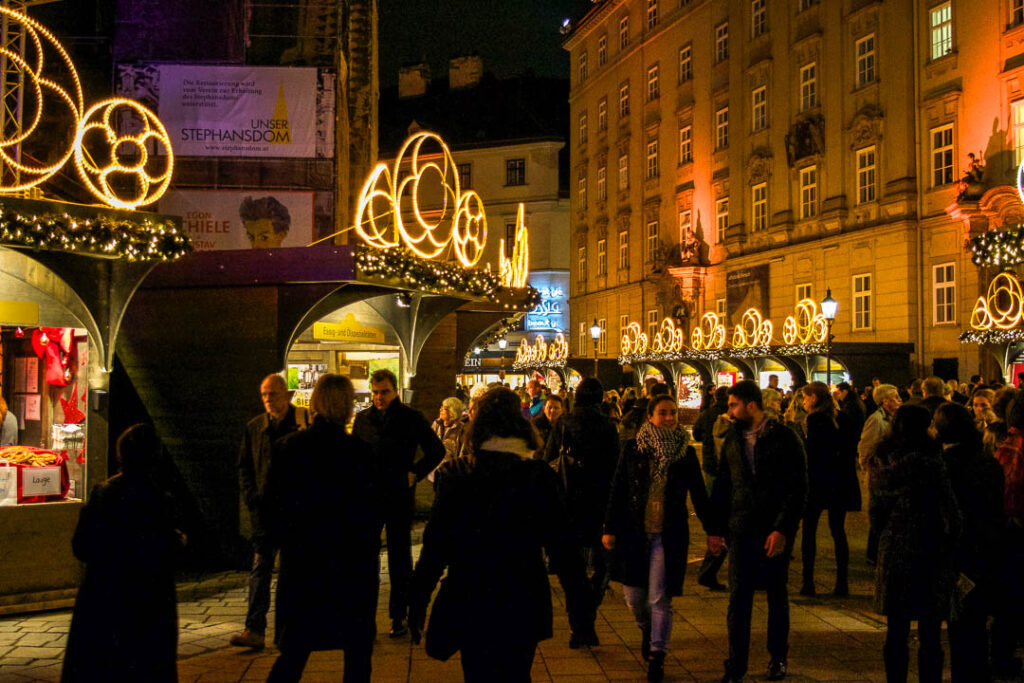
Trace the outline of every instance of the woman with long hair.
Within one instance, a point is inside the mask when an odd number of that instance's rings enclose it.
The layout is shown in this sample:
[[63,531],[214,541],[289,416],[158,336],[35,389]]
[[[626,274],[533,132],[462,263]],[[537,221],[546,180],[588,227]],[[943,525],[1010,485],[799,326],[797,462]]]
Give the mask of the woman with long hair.
[[664,664],[672,627],[671,597],[681,595],[686,567],[689,532],[686,498],[688,492],[701,522],[706,525],[710,512],[707,493],[699,462],[687,431],[678,426],[676,401],[666,394],[651,399],[647,407],[647,419],[634,438],[626,444],[614,475],[602,540],[605,548],[614,552],[611,577],[623,584],[626,600],[641,631],[641,651],[648,663],[648,681],[661,681],[664,675]]
[[803,419],[808,478],[808,498],[803,518],[801,549],[803,568],[801,595],[812,596],[816,594],[814,579],[817,528],[822,512],[827,510],[829,529],[834,543],[836,563],[836,577],[833,594],[838,597],[849,596],[848,579],[849,547],[845,531],[845,517],[848,510],[859,509],[859,484],[856,473],[856,460],[843,457],[848,452],[841,447],[839,426],[837,420],[837,408],[827,385],[821,382],[813,382],[802,387],[800,397],[794,397],[793,402],[800,400],[806,413]]
[[[549,465],[532,457],[537,446],[535,431],[523,416],[518,396],[504,387],[495,387],[481,397],[468,433],[470,455],[446,463],[438,473],[436,495],[423,536],[422,551],[414,572],[410,594],[409,622],[414,643],[419,641],[431,595],[446,568],[448,572],[435,599],[426,636],[427,655],[444,661],[458,650],[466,682],[528,682],[538,642],[552,637],[552,602],[542,551],[546,551],[565,588],[570,615],[585,613],[586,590],[582,563],[578,554],[570,551],[571,543],[557,476]],[[574,624],[576,630],[586,625]]]

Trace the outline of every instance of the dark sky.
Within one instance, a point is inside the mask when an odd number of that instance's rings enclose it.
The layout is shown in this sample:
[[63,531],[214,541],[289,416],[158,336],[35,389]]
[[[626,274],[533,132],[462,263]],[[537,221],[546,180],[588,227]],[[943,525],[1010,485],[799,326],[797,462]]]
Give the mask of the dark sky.
[[483,59],[485,71],[503,77],[518,75],[531,68],[536,75],[569,77],[568,54],[561,47],[560,27],[563,17],[580,15],[592,3],[584,0],[379,0],[380,80],[382,87],[396,85],[399,66],[426,60],[435,80],[446,76],[448,59],[463,54],[479,54]]

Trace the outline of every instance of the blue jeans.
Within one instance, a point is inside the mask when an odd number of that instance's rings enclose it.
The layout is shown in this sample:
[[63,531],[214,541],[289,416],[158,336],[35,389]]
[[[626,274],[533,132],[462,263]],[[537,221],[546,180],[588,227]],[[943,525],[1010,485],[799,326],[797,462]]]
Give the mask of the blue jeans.
[[623,586],[626,603],[630,608],[639,627],[643,630],[650,632],[651,651],[664,651],[671,634],[672,622],[671,597],[668,592],[666,584],[666,571],[665,556],[661,534],[649,534],[649,578],[647,587]]
[[270,593],[273,571],[277,550],[261,545],[254,553],[254,558],[249,580],[248,610],[245,623],[245,628],[253,633],[265,635],[267,626],[267,616],[270,606]]

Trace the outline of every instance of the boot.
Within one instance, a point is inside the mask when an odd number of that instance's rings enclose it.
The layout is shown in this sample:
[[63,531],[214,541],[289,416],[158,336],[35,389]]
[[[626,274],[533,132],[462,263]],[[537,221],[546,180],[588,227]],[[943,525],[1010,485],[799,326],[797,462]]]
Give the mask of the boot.
[[648,661],[647,682],[660,683],[664,677],[664,671],[665,651],[654,651],[650,653]]
[[836,582],[833,592],[833,596],[842,598],[849,597],[848,575],[847,566],[837,567]]

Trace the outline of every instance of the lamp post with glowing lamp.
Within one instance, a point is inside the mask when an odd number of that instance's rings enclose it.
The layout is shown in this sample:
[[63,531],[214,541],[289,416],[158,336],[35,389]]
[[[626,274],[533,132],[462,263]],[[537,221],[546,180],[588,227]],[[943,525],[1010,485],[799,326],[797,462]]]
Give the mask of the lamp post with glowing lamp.
[[593,343],[594,365],[594,372],[593,376],[597,379],[598,373],[598,342],[600,338],[602,329],[595,318],[593,323],[589,329]]
[[827,331],[825,343],[826,345],[826,382],[831,392],[831,358],[830,353],[832,336],[831,329],[837,313],[838,305],[838,301],[832,298],[830,288],[828,288],[825,299],[821,303],[822,314],[826,321]]
[[502,336],[497,342],[498,345],[501,352],[500,365],[499,375],[501,380],[504,381],[505,377],[504,360],[504,354],[507,347],[508,342],[506,338]]

